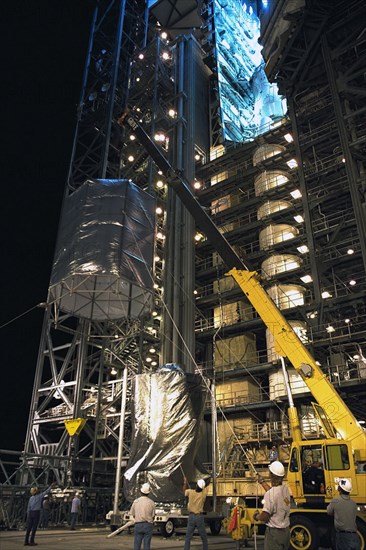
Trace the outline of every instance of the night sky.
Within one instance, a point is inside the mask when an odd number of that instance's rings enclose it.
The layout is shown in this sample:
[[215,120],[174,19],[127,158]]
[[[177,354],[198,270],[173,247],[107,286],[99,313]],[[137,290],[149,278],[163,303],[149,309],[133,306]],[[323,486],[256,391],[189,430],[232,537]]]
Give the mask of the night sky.
[[0,337],[1,341],[0,428],[0,449],[23,450],[43,317],[43,310],[35,306],[46,300],[62,200],[70,157],[76,118],[76,106],[78,102],[94,0],[32,0],[9,7],[2,15],[6,29],[2,36],[2,142],[1,250],[2,254],[1,279]]

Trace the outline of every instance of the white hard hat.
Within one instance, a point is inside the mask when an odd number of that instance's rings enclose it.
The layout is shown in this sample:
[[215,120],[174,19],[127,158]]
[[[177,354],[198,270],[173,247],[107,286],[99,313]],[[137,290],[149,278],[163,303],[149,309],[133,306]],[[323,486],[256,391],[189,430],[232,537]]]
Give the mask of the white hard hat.
[[277,476],[282,477],[285,475],[285,470],[283,464],[279,461],[274,461],[269,465],[269,469],[271,473]]
[[140,489],[143,494],[149,494],[151,491],[149,483],[144,483],[141,487],[141,489]]
[[205,481],[203,479],[199,479],[197,482],[197,486],[201,489],[204,489],[206,485]]
[[339,478],[338,486],[344,491],[348,493],[351,493],[352,491],[352,484],[350,480],[346,478],[341,478],[340,480]]

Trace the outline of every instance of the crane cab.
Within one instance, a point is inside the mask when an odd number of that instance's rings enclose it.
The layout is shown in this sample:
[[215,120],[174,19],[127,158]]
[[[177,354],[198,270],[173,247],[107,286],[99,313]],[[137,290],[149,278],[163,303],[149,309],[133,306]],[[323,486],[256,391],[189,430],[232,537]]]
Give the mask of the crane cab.
[[339,478],[347,478],[351,480],[353,489],[351,496],[358,504],[366,503],[366,468],[363,473],[355,462],[351,444],[349,442],[336,439],[319,440],[297,441],[292,444],[287,476],[287,480],[294,499],[298,505],[307,506],[325,507],[331,499],[338,495],[337,488],[337,482]]

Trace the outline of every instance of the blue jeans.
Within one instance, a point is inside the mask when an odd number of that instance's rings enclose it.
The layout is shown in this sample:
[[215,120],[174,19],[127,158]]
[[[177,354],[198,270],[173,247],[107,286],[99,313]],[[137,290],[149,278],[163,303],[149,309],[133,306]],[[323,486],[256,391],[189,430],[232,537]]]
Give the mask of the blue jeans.
[[142,540],[144,544],[144,550],[150,550],[150,546],[153,530],[153,524],[148,522],[139,522],[134,524],[134,550],[141,550]]
[[336,550],[360,550],[361,546],[359,537],[357,533],[350,533],[336,531]]
[[193,536],[195,529],[197,528],[199,534],[202,540],[203,550],[208,550],[208,541],[206,532],[204,519],[203,515],[190,513],[188,517],[187,531],[185,539],[184,550],[190,550],[190,542]]

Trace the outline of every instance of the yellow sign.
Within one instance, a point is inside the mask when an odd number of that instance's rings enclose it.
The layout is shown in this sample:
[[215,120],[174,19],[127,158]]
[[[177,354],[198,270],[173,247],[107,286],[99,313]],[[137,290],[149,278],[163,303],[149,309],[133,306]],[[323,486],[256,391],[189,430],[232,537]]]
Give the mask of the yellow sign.
[[76,418],[78,419],[66,420],[64,422],[65,426],[68,433],[71,437],[79,434],[83,428],[86,422],[86,418]]

